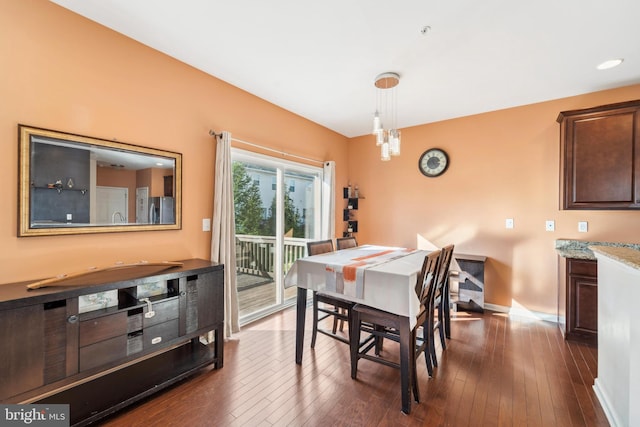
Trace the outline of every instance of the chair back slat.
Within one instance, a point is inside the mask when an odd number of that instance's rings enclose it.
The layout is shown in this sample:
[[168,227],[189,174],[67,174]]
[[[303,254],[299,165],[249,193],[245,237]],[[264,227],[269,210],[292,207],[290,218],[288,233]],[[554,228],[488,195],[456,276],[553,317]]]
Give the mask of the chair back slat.
[[439,263],[438,268],[436,284],[435,289],[435,298],[438,298],[442,294],[445,284],[449,277],[449,270],[451,262],[454,249],[454,245],[447,245],[441,249],[441,254]]
[[352,236],[348,237],[338,238],[336,240],[336,246],[338,250],[350,248],[357,247],[358,245],[356,238]]
[[316,241],[311,242],[307,242],[307,249],[308,255],[316,255],[330,252],[334,252],[333,241],[329,239],[328,240]]
[[429,307],[429,302],[434,294],[434,286],[437,274],[438,266],[441,255],[441,250],[435,250],[426,255],[423,264],[419,277],[419,290],[417,293],[421,304],[425,307]]

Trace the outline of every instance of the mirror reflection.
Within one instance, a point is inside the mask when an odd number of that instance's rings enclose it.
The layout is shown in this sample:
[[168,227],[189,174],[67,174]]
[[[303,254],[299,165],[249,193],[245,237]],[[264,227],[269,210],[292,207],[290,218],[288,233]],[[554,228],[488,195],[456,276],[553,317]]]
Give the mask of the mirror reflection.
[[20,236],[174,229],[180,229],[181,173],[181,154],[61,132],[19,125],[20,147]]

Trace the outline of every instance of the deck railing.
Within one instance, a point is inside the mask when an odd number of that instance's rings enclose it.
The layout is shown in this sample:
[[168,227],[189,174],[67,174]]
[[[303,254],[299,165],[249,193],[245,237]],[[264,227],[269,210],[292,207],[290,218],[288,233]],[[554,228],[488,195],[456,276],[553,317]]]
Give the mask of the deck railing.
[[[236,235],[236,266],[238,272],[265,277],[273,277],[275,269],[274,270],[275,253],[274,251],[276,240],[274,236]],[[297,259],[306,256],[306,243],[311,239],[284,237],[284,252],[283,257],[285,274]]]

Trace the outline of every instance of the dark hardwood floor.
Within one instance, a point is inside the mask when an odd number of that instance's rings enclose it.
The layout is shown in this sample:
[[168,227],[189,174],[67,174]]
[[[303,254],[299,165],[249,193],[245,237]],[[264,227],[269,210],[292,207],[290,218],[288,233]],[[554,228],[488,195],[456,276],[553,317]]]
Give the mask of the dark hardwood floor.
[[[104,426],[456,426],[609,426],[592,389],[597,367],[597,349],[583,344],[565,342],[555,324],[489,312],[482,314],[458,313],[452,323],[452,337],[443,353],[438,345],[438,366],[432,379],[427,376],[423,355],[418,360],[418,372],[422,402],[412,404],[412,412],[408,416],[401,413],[399,371],[365,360],[359,362],[358,380],[351,380],[348,346],[320,334],[315,350],[310,349],[310,331],[306,332],[302,366],[295,365],[295,309],[289,309],[243,328],[242,332],[226,343],[224,367],[220,370],[207,370],[163,392],[105,420]],[[395,344],[385,342],[385,351],[394,352]],[[306,316],[310,328],[311,311]]]

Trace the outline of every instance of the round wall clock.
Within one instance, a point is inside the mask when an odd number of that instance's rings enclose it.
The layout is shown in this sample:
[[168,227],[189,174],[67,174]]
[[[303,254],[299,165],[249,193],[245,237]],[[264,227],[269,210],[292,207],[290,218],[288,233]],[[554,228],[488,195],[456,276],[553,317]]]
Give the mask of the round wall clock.
[[431,148],[424,152],[419,159],[418,166],[421,173],[428,177],[435,177],[439,176],[445,172],[449,164],[448,154],[444,150],[437,148]]

